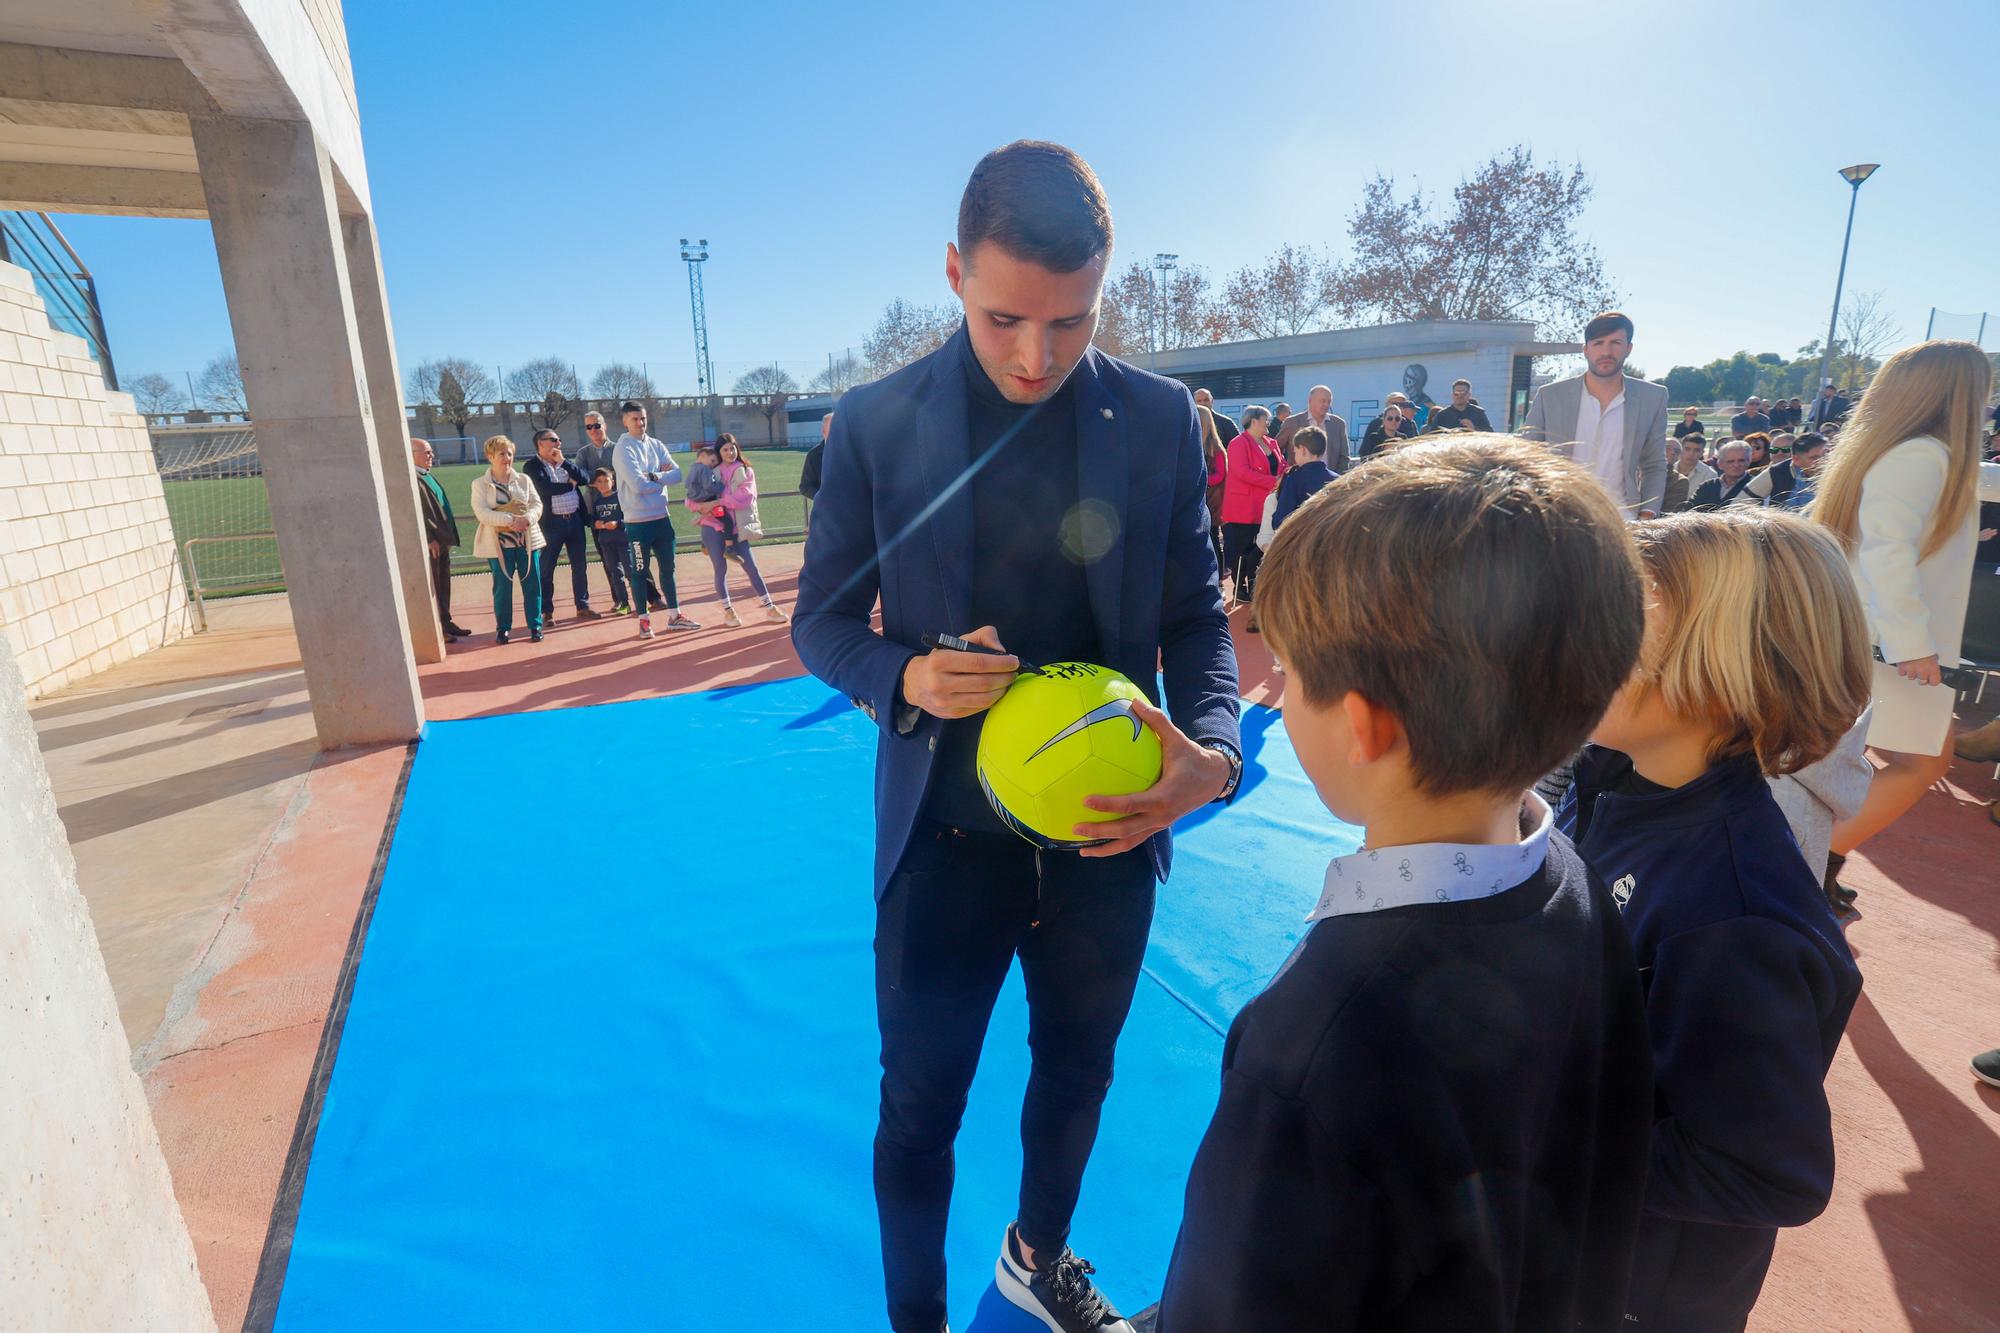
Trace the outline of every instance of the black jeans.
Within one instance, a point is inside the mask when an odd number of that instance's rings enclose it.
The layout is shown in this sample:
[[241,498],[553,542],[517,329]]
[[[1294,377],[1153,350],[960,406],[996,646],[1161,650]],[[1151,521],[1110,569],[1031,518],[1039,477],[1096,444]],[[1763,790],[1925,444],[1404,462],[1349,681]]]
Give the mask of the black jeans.
[[587,609],[589,597],[586,558],[586,522],[584,514],[580,511],[566,516],[545,515],[540,523],[547,543],[540,565],[540,590],[542,614],[545,621],[553,619],[557,557],[567,552],[571,571],[573,602],[576,609]]
[[1262,551],[1255,542],[1261,527],[1261,523],[1223,523],[1222,528],[1223,554],[1223,572],[1234,574],[1234,596],[1238,602],[1252,602],[1256,575],[1261,562]]
[[875,943],[877,1004],[883,1071],[874,1173],[891,1327],[901,1333],[936,1333],[946,1319],[944,1241],[954,1174],[953,1148],[996,996],[1017,953],[1022,963],[1029,1013],[1031,1070],[1021,1116],[1023,1167],[1017,1220],[1023,1242],[1038,1252],[1058,1253],[1064,1245],[1112,1075],[1114,1048],[1132,1002],[1155,904],[1155,877],[1145,848],[1106,859],[1085,859],[1072,852],[1039,852],[1021,839],[965,835],[921,821],[878,906]]

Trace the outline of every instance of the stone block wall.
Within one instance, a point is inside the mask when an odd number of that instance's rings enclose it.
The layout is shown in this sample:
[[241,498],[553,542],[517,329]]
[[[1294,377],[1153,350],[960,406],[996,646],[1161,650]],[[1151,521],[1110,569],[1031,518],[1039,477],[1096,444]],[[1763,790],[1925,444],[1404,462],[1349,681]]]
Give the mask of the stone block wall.
[[11,643],[30,700],[188,634],[191,618],[166,504],[145,425],[129,395],[108,390],[82,339],[52,329],[27,271],[0,262],[0,624]]

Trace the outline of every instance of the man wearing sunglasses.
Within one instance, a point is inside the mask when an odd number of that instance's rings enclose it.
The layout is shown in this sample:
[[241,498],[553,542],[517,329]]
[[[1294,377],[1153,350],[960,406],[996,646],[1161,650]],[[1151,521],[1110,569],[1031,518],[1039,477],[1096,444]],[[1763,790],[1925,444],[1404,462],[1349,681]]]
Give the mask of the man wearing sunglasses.
[[[609,436],[603,415],[596,411],[587,412],[583,421],[586,443],[577,452],[574,460],[585,477],[593,477],[598,469],[605,469],[617,476],[615,443]],[[656,583],[649,569],[640,569],[639,590],[649,610],[665,609],[665,603],[659,594]],[[594,517],[596,505],[594,488],[586,487],[585,499]]]

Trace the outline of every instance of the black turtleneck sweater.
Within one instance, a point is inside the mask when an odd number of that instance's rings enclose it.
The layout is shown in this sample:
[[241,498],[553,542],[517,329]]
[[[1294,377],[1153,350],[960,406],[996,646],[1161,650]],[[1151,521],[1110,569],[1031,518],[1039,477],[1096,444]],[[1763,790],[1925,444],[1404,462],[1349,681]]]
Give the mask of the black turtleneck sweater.
[[[972,467],[972,624],[938,627],[959,634],[991,623],[1008,650],[1033,663],[1097,659],[1098,641],[1089,601],[1084,561],[1063,542],[1064,522],[1080,501],[1074,384],[1068,382],[1043,404],[1019,405],[1007,401],[979,364],[967,338],[961,338]],[[946,723],[924,815],[929,818],[967,831],[1011,835],[992,811],[976,779],[976,752],[983,714]]]

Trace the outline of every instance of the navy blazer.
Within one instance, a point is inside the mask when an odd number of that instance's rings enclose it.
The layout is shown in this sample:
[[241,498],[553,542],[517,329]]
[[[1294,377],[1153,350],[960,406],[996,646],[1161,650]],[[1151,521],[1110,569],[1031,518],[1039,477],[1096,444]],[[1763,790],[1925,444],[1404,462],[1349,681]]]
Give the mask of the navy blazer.
[[[794,645],[808,670],[848,696],[877,723],[875,893],[879,898],[901,857],[929,788],[942,720],[899,707],[901,676],[926,631],[969,632],[973,581],[971,457],[962,327],[942,349],[879,381],[844,394],[827,443],[821,490],[814,505],[792,630]],[[1237,665],[1219,590],[1206,503],[1207,473],[1192,396],[1182,383],[1147,373],[1091,348],[1072,373],[1081,500],[1102,505],[1118,519],[1110,550],[1086,570],[1100,663],[1123,672],[1158,705],[1157,674],[1165,674],[1166,711],[1190,738],[1239,746]],[[1148,846],[1162,880],[1171,866],[1171,834],[1163,831]],[[882,618],[879,633],[871,621],[879,593]]]

